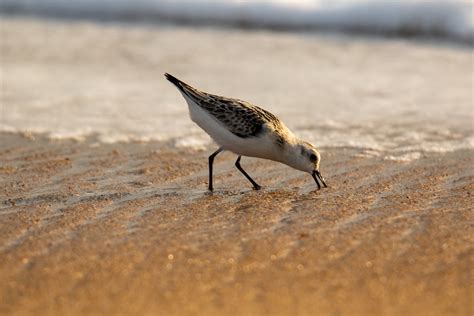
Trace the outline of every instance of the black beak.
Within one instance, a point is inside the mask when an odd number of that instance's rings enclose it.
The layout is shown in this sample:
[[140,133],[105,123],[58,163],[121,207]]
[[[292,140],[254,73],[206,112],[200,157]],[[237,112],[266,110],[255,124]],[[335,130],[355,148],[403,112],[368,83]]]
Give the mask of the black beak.
[[318,170],[313,170],[312,175],[312,176],[316,183],[318,187],[318,191],[321,187],[321,186],[319,182],[325,187],[327,187],[327,185],[324,179]]

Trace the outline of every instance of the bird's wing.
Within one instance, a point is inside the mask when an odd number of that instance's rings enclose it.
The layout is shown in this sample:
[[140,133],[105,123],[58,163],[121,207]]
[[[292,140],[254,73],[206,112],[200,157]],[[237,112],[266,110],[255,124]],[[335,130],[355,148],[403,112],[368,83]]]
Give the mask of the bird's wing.
[[270,124],[274,126],[279,124],[279,119],[269,112],[261,108],[241,100],[222,97],[213,95],[209,95],[210,101],[201,102],[200,106],[206,110],[218,120],[226,126],[231,132],[237,136],[244,138],[256,136],[262,129],[265,124]]
[[245,101],[214,95],[200,91],[185,83],[169,74],[165,74],[166,78],[174,84],[178,89],[195,103],[209,113],[230,130],[236,136],[244,138],[256,136],[262,129],[265,124],[269,124],[275,127],[283,125],[278,118],[269,112],[257,106],[251,104]]

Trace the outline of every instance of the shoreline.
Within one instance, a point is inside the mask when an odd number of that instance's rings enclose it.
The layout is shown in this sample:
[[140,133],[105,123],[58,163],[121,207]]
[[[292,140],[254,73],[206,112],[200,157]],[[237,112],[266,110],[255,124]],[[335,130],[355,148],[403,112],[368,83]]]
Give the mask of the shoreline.
[[[190,119],[185,102],[163,77],[163,72],[170,72],[205,91],[249,101],[266,109],[282,119],[293,132],[320,148],[334,145],[396,150],[402,154],[407,151],[433,151],[472,147],[472,99],[470,94],[472,79],[464,67],[473,59],[467,50],[433,47],[398,41],[378,41],[295,36],[260,32],[223,31],[185,28],[131,28],[80,23],[68,23],[7,19],[2,22],[2,69],[7,80],[3,81],[0,129],[49,131],[54,138],[83,137],[95,132],[103,142],[139,139],[176,139],[181,144],[207,145],[202,132]],[[228,49],[221,52],[213,50],[216,45],[229,45]],[[292,55],[296,61],[288,64],[282,62]],[[229,67],[227,59],[235,59],[235,63]],[[433,98],[433,91],[439,91],[437,97]],[[398,55],[405,57],[393,60]]]
[[17,134],[0,133],[1,188],[0,215],[0,312],[5,315],[64,314],[150,314],[158,312],[175,315],[232,313],[238,315],[271,314],[412,315],[468,315],[470,308],[470,267],[473,239],[468,233],[473,218],[470,208],[474,186],[473,150],[431,155],[406,163],[384,160],[379,157],[359,157],[356,149],[323,149],[322,167],[329,189],[317,191],[311,177],[277,163],[247,158],[242,159],[242,166],[265,188],[255,192],[233,166],[234,156],[225,152],[215,161],[215,194],[206,193],[208,152],[169,147],[154,143],[93,144],[94,142],[52,141],[36,134],[33,140]]

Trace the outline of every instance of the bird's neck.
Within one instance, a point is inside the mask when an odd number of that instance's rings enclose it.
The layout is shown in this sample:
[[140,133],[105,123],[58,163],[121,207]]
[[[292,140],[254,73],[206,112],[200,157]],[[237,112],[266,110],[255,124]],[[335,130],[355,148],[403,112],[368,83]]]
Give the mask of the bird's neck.
[[296,169],[300,169],[301,143],[302,141],[296,137],[295,137],[291,139],[288,139],[285,145],[285,149],[282,154],[281,159],[282,157],[281,162],[287,165]]

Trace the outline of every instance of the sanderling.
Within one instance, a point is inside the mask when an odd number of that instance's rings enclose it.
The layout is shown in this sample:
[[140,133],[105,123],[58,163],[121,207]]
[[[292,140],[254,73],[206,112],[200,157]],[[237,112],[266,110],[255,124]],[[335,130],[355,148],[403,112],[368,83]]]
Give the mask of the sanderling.
[[187,102],[191,118],[194,122],[210,135],[213,140],[221,147],[209,156],[209,190],[213,192],[212,176],[214,159],[221,151],[228,150],[238,155],[235,165],[240,172],[252,183],[254,189],[258,190],[262,187],[254,181],[240,165],[241,156],[246,156],[267,159],[283,163],[294,168],[311,174],[319,189],[321,188],[319,181],[326,187],[326,183],[319,170],[321,156],[313,145],[298,138],[274,115],[267,111],[246,101],[223,97],[203,92],[166,73],[165,77],[178,88]]

